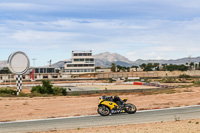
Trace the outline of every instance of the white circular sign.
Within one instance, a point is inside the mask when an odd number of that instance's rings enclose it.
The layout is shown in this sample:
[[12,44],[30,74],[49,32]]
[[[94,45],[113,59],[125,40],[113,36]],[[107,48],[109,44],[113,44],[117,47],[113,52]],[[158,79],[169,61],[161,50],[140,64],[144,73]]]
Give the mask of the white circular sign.
[[21,74],[25,74],[29,69],[30,65],[30,62],[28,57],[24,52],[18,51],[13,53],[9,56],[7,63],[8,63],[8,66],[11,72],[12,72],[19,75]]

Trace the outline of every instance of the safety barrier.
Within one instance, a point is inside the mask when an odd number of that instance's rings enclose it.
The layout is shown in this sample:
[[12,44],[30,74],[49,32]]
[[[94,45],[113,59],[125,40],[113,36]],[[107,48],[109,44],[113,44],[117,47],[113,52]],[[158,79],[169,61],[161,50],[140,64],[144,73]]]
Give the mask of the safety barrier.
[[133,82],[133,85],[140,85],[153,86],[163,88],[176,88],[179,86],[171,86],[165,85],[161,85],[157,83],[153,83],[143,82]]

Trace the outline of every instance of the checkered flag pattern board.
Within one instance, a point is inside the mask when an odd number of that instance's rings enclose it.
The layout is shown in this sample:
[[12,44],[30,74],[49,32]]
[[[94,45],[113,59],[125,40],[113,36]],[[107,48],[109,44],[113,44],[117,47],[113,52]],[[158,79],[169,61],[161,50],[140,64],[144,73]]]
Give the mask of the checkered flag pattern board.
[[21,92],[22,86],[22,75],[17,75],[16,79],[17,89],[18,90],[17,95]]

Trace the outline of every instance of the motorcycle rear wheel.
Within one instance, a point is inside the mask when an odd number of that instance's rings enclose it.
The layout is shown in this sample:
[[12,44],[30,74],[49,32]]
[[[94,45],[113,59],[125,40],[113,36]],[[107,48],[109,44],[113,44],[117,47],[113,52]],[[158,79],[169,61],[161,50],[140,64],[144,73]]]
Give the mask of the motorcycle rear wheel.
[[103,116],[108,116],[110,113],[110,109],[106,106],[99,106],[97,110],[100,115]]
[[130,114],[134,114],[135,113],[137,109],[136,106],[130,103],[127,103],[125,107],[125,111]]

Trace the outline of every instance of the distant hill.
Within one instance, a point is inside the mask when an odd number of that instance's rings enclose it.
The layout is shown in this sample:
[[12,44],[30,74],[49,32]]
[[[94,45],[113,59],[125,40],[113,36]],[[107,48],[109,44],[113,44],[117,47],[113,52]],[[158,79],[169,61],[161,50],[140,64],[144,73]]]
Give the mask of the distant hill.
[[5,67],[7,67],[7,61],[3,60],[4,61],[0,61],[0,70],[4,68]]
[[[95,65],[97,66],[101,66],[105,68],[106,67],[110,67],[112,63],[115,63],[116,65],[127,66],[137,65],[138,66],[144,63],[146,64],[149,63],[169,64],[185,64],[191,62],[199,63],[200,61],[200,57],[183,58],[172,60],[145,60],[139,59],[135,61],[132,61],[127,58],[126,57],[116,53],[104,52],[105,53],[100,53],[92,56],[95,58]],[[57,68],[64,67],[64,62],[66,61],[60,61],[56,63],[51,66]]]
[[[144,63],[146,64],[149,63],[170,64],[185,64],[191,62],[199,63],[200,61],[200,55],[199,57],[183,58],[172,60],[145,60],[139,59],[135,61],[132,61],[127,58],[126,57],[116,53],[104,52],[105,53],[100,53],[92,56],[95,58],[95,65],[97,66],[101,66],[105,68],[111,66],[111,63],[115,63],[116,65],[127,66],[137,65],[138,66]],[[51,65],[51,67],[57,68],[61,68],[65,66],[64,65],[65,62],[71,60],[69,59],[61,61],[60,61]],[[3,60],[4,61],[0,61],[0,69],[4,68],[2,67],[7,67],[7,61]]]
[[63,68],[66,61],[59,61],[59,62],[52,64],[51,67],[58,68]]
[[102,53],[94,55],[93,56],[95,59],[95,65],[97,66],[110,67],[111,63],[115,63],[116,65],[127,66],[132,66],[130,65],[134,64],[134,62],[129,60],[129,59],[121,55],[116,53],[115,53],[106,52]]
[[177,65],[181,64],[185,64],[191,62],[199,63],[200,61],[200,57],[193,57],[191,58],[184,58],[172,60],[145,60],[139,59],[134,62],[135,64],[139,65],[143,63],[147,64],[148,63],[155,63],[166,64],[164,63],[169,64],[177,64]]

